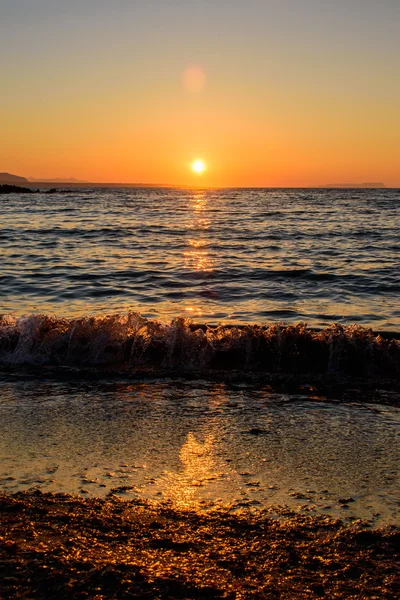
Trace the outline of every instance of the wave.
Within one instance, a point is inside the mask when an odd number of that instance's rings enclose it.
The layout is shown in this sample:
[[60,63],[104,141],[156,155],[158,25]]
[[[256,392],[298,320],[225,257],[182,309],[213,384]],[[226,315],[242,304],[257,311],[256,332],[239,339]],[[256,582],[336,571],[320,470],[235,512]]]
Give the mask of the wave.
[[334,375],[364,378],[388,378],[399,381],[400,369],[400,341],[395,334],[379,334],[357,325],[347,327],[336,324],[321,330],[309,329],[306,324],[286,325],[282,324],[233,326],[229,325],[210,326],[179,317],[168,323],[148,319],[137,313],[132,312],[124,315],[93,316],[71,319],[39,314],[17,317],[6,315],[0,316],[0,365],[3,369],[25,365],[33,366],[72,367],[76,369],[93,369],[101,372],[152,373],[196,372],[202,374],[212,371],[255,373]]

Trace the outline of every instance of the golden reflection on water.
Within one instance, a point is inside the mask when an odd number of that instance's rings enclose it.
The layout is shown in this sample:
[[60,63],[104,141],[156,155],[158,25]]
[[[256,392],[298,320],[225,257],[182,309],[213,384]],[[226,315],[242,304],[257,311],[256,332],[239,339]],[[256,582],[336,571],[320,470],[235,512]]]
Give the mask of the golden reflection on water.
[[[234,468],[221,457],[220,452],[221,423],[216,421],[207,424],[207,434],[201,429],[195,433],[189,432],[179,452],[179,458],[182,465],[182,472],[167,472],[164,477],[163,490],[164,497],[173,502],[176,507],[183,508],[198,508],[200,501],[205,495],[204,488],[213,488],[210,495],[214,498],[218,488],[224,496],[224,489],[229,481],[238,480],[238,475]],[[219,412],[229,402],[229,398],[223,385],[216,385],[207,399],[207,403],[210,410]]]
[[[207,251],[199,250],[192,250],[184,252],[185,262],[185,266],[190,269],[193,270],[205,272],[209,272],[213,270],[214,266],[214,262],[211,256]],[[191,242],[189,239],[189,245]]]
[[189,431],[186,441],[182,446],[179,453],[179,457],[184,470],[178,473],[168,472],[165,477],[164,483],[165,487],[164,495],[174,503],[174,505],[180,508],[191,508],[195,505],[199,505],[199,497],[198,488],[202,488],[210,482],[218,480],[222,478],[226,475],[226,465],[223,460],[216,455],[216,444],[214,434],[206,434],[202,441],[193,433]]
[[192,222],[190,228],[194,234],[187,240],[190,248],[183,253],[186,268],[196,271],[208,272],[213,270],[215,265],[215,259],[208,250],[209,244],[209,239],[207,233],[210,227],[211,221],[207,212],[208,206],[207,198],[205,192],[197,192],[191,199],[190,208],[192,212]]
[[[209,232],[211,221],[208,210],[208,204],[209,200],[204,192],[196,192],[190,199],[190,203],[187,210],[191,212],[191,223],[189,226],[190,237],[187,241],[188,248],[183,251],[183,256],[185,268],[190,271],[199,273],[210,273],[214,270],[216,262],[215,256],[210,251],[210,243]],[[196,300],[196,306],[188,306],[184,309],[189,313],[190,317],[202,318],[203,308]],[[213,293],[203,290],[204,293],[208,293],[209,297],[213,297]]]

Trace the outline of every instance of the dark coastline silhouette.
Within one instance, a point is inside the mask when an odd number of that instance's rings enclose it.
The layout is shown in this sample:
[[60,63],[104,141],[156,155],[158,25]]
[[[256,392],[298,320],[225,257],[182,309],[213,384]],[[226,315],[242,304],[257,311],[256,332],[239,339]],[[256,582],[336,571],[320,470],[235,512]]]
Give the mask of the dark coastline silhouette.
[[6,184],[2,184],[4,185],[0,185],[0,194],[21,193],[37,193],[37,191],[29,188],[14,185]]
[[45,191],[37,189],[33,189],[14,185],[4,184],[0,185],[0,194],[15,194],[13,193],[19,194],[23,193],[23,194],[27,193],[31,194],[42,193],[48,194],[59,193],[68,193],[70,190],[60,190],[56,188],[52,188]]

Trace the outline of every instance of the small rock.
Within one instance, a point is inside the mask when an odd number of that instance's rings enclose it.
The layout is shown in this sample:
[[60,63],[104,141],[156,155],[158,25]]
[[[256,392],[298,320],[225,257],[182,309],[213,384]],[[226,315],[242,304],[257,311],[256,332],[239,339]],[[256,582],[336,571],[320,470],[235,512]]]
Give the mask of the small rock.
[[251,429],[245,432],[246,433],[252,435],[258,436],[259,435],[264,435],[270,433],[267,430],[259,428],[251,428]]

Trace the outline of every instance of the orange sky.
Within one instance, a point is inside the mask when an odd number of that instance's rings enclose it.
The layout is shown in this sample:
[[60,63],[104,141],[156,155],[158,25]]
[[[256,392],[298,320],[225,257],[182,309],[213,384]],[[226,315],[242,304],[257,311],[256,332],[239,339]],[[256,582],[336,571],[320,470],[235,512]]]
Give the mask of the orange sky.
[[[0,100],[0,171],[39,178],[73,177],[90,181],[231,186],[304,186],[330,183],[380,181],[389,186],[400,186],[400,46],[397,25],[400,21],[400,2],[388,0],[378,3],[367,0],[351,0],[323,3],[312,0],[253,0],[247,3],[225,0],[188,2],[155,0],[145,3],[91,1],[77,2],[6,0],[0,23],[0,53],[8,59],[1,65],[2,94]],[[207,171],[199,177],[190,170],[190,163],[198,157],[207,163]]]

